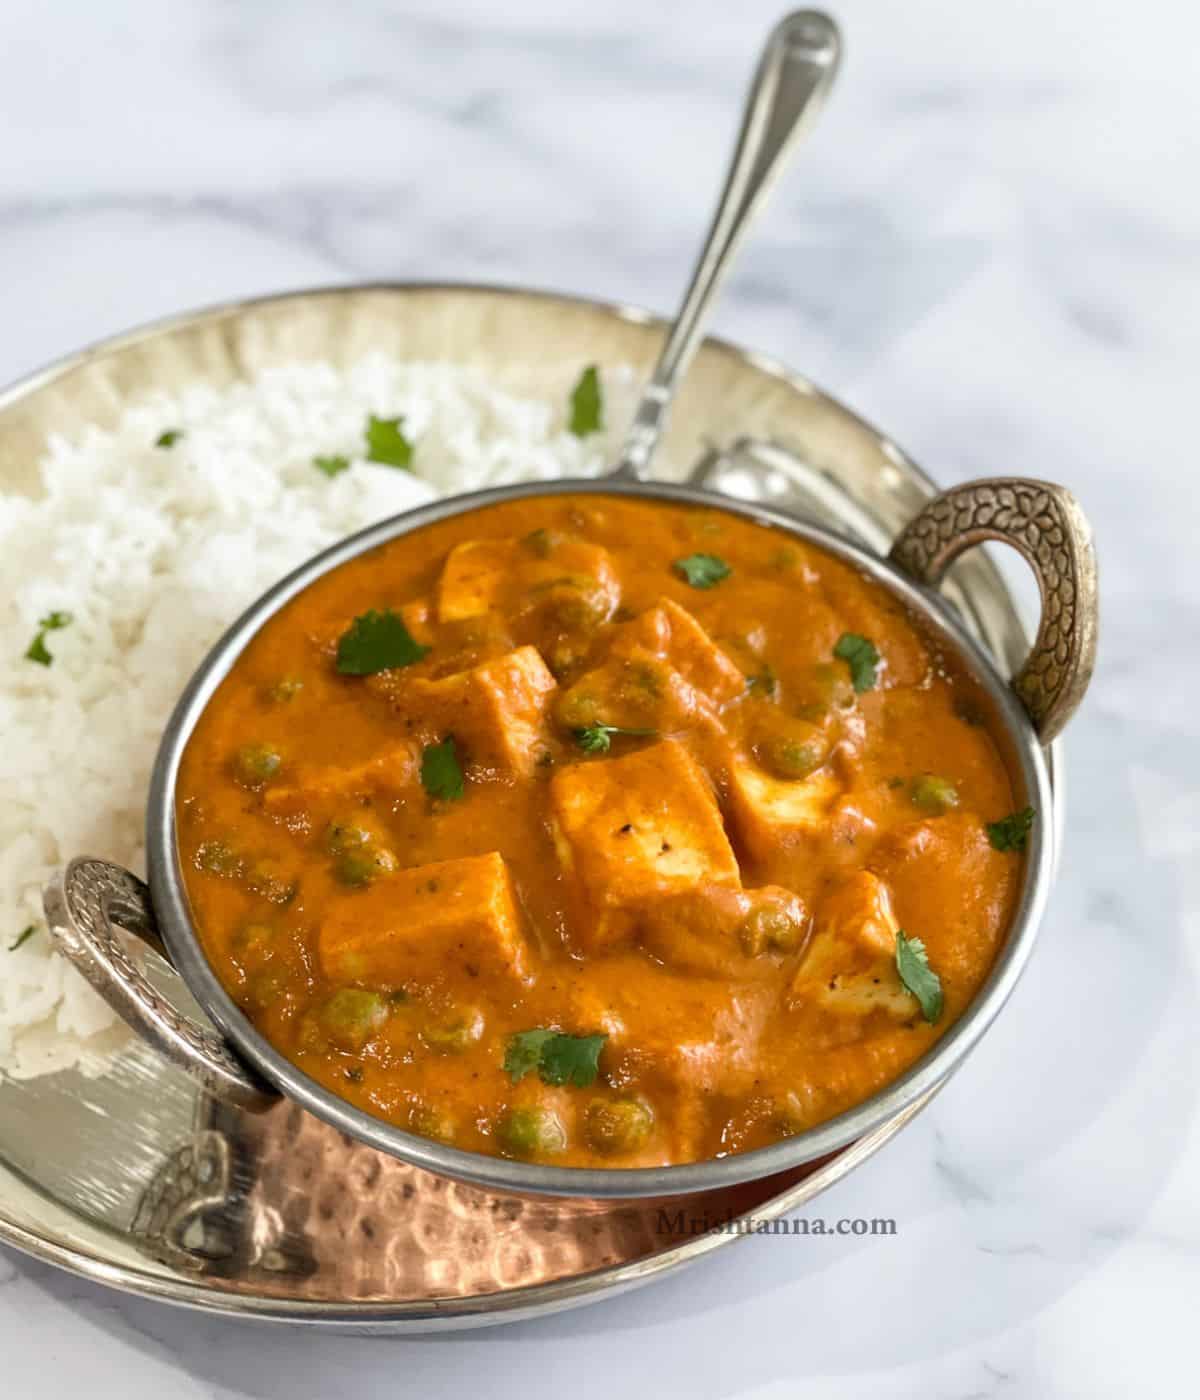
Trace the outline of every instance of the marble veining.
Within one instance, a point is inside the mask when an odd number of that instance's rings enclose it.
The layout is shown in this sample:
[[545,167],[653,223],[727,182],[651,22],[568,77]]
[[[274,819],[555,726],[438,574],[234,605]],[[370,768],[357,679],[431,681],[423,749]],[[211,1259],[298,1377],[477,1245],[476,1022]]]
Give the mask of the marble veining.
[[[943,481],[996,472],[1057,478],[1076,489],[1097,528],[1105,609],[1097,683],[1068,740],[1069,810],[1063,872],[1032,967],[994,1031],[921,1120],[818,1204],[823,1216],[896,1216],[896,1239],[755,1238],[649,1290],[532,1324],[432,1341],[364,1340],[255,1327],[121,1297],[8,1252],[0,1254],[0,1345],[6,1395],[146,1398],[424,1395],[793,1397],[1172,1397],[1190,1390],[1200,1268],[1200,1150],[1197,949],[1200,930],[1200,594],[1192,414],[1200,336],[1200,139],[1194,95],[1200,20],[1181,4],[1077,0],[984,7],[945,0],[841,0],[849,56],[836,99],[754,235],[716,317],[717,330],[786,361],[881,425]],[[1,381],[130,324],[206,302],[279,288],[375,278],[477,279],[529,283],[671,308],[714,195],[743,82],[776,3],[425,0],[262,3],[9,0],[0,52]]]

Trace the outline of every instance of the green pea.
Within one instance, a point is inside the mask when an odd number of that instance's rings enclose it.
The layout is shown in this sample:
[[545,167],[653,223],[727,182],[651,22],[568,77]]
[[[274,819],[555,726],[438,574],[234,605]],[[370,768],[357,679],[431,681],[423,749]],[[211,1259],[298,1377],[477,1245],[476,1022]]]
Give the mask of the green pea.
[[252,922],[241,926],[234,934],[231,943],[234,951],[241,955],[254,955],[269,950],[275,940],[275,931],[271,925],[260,922]]
[[959,795],[954,785],[944,778],[929,774],[925,774],[913,780],[910,789],[910,797],[913,804],[927,814],[938,815],[955,808],[959,805]]
[[755,747],[761,761],[767,769],[782,778],[795,780],[808,777],[824,763],[829,753],[829,739],[821,727],[805,719],[788,717],[780,719]]
[[411,1131],[419,1135],[449,1144],[453,1143],[457,1129],[455,1119],[445,1111],[425,1104],[420,1104],[413,1107],[408,1118],[408,1126]]
[[484,1030],[484,1018],[478,1011],[470,1010],[438,1023],[424,1027],[421,1032],[421,1039],[430,1049],[443,1054],[460,1054],[481,1038]]
[[561,541],[562,537],[559,532],[542,527],[532,531],[523,538],[522,543],[527,550],[537,558],[544,559],[548,557]]
[[784,739],[775,741],[769,748],[768,753],[771,767],[782,777],[798,779],[807,777],[820,766],[822,759],[821,749],[817,744],[809,742],[802,743],[791,740]]
[[265,855],[251,859],[222,840],[203,841],[197,849],[194,858],[197,868],[224,878],[241,881],[248,890],[274,904],[285,905],[294,898],[298,890],[298,881],[279,859]]
[[557,706],[558,719],[564,728],[571,729],[589,727],[599,721],[599,698],[592,692],[582,689],[570,689],[562,695]]
[[278,775],[282,765],[282,757],[278,750],[265,743],[251,743],[240,748],[234,756],[234,769],[237,780],[245,786],[256,787],[272,780]]
[[746,675],[747,692],[755,699],[774,703],[779,699],[781,687],[777,674],[769,662],[764,661],[757,670]]
[[387,1020],[388,1008],[386,998],[376,992],[353,987],[344,987],[339,989],[322,1005],[318,1014],[319,1025],[331,1042],[341,1049],[358,1051],[383,1024]]
[[595,578],[580,575],[565,577],[539,586],[533,591],[539,598],[538,609],[547,623],[558,628],[571,631],[588,631],[607,621],[611,608],[611,599],[606,589]]
[[648,1104],[632,1097],[613,1100],[595,1099],[588,1105],[585,1116],[585,1132],[589,1143],[596,1151],[606,1155],[622,1155],[637,1151],[645,1145],[653,1128],[654,1116]]
[[522,1108],[512,1108],[502,1115],[496,1127],[497,1138],[505,1152],[513,1156],[555,1155],[565,1150],[567,1143],[566,1131],[559,1117],[551,1109],[540,1107]]
[[361,850],[370,845],[373,839],[373,833],[366,828],[351,821],[335,821],[330,823],[325,835],[325,845],[330,854],[339,855]]
[[793,953],[801,946],[808,920],[799,906],[793,908],[781,903],[761,903],[749,912],[739,928],[739,940],[746,956],[755,957],[767,951]]
[[267,690],[267,695],[270,700],[277,703],[286,703],[294,699],[304,688],[304,682],[300,678],[292,676],[286,676],[281,678]]
[[277,858],[264,856],[248,861],[243,861],[239,871],[247,889],[275,905],[287,905],[294,899],[299,887],[297,879]]
[[341,883],[354,888],[362,888],[368,886],[381,875],[395,871],[397,864],[394,855],[389,851],[368,846],[343,852],[336,861],[334,867],[335,876]]
[[244,1005],[253,1010],[265,1010],[285,995],[288,989],[286,977],[282,973],[267,970],[259,973],[249,979],[240,999]]
[[570,636],[557,638],[545,648],[544,659],[553,676],[560,682],[567,681],[578,668],[587,655],[587,645],[581,645],[577,639]]
[[196,851],[194,859],[196,866],[201,870],[228,878],[233,878],[241,872],[242,866],[241,858],[237,854],[226,842],[219,840],[208,840],[201,843]]

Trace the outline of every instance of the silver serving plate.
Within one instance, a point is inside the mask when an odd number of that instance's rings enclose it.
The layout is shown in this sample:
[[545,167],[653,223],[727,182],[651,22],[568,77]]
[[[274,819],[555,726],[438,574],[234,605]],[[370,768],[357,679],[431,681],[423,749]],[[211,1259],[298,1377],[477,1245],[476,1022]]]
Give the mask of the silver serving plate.
[[[217,1311],[397,1332],[477,1325],[556,1310],[647,1281],[738,1238],[736,1230],[708,1228],[747,1215],[766,1221],[803,1206],[873,1153],[930,1100],[934,1084],[851,1145],[782,1174],[718,1188],[677,1202],[538,1198],[448,1180],[347,1137],[286,1100],[260,1115],[219,1102],[146,1046],[136,1043],[98,1078],[74,1071],[24,1083],[0,1082],[0,1238],[48,1261],[132,1292]],[[518,390],[547,361],[625,363],[644,374],[660,346],[663,325],[644,312],[536,292],[479,287],[413,285],[357,287],[286,295],[204,311],[114,339],[36,375],[0,396],[0,480],[26,489],[49,432],[72,436],[90,423],[107,426],[145,393],[200,382],[218,386],[283,362],[319,358],[346,365],[370,351],[478,365],[496,381]],[[790,513],[881,553],[935,492],[931,482],[892,443],[804,380],[763,358],[711,339],[703,344],[682,391],[661,459],[676,466],[660,473]],[[1008,673],[1023,663],[1029,645],[1004,582],[978,550],[952,566],[944,588],[963,625]],[[158,991],[185,1013],[196,1011],[177,977],[150,956]],[[1046,829],[1056,846],[1062,813],[1059,791]]]

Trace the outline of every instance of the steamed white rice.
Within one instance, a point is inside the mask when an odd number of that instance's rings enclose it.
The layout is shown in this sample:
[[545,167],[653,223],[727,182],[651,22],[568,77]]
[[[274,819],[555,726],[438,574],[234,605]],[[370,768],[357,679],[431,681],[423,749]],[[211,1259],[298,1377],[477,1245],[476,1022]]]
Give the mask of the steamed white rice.
[[[76,1065],[94,1071],[127,1036],[108,1007],[50,947],[41,909],[41,890],[56,868],[78,853],[104,857],[144,874],[143,812],[149,772],[165,720],[187,678],[226,625],[275,579],[336,538],[440,494],[519,479],[595,473],[613,456],[628,397],[629,376],[607,374],[608,431],[579,440],[564,428],[568,395],[581,366],[566,366],[543,378],[544,398],[521,397],[499,388],[474,369],[372,356],[343,372],[321,362],[271,370],[252,382],[149,398],[128,412],[115,431],[90,430],[77,441],[53,440],[40,467],[43,496],[0,495],[0,1069],[20,1079]],[[363,430],[369,414],[404,417],[404,431],[416,445],[412,473],[363,461]],[[45,667],[24,658],[42,616],[55,610],[71,613],[71,625],[46,637],[54,664]],[[330,480],[312,465],[315,454],[352,457],[351,468]],[[153,445],[168,428],[183,434],[170,448]],[[9,947],[29,924],[37,931],[14,951]]]

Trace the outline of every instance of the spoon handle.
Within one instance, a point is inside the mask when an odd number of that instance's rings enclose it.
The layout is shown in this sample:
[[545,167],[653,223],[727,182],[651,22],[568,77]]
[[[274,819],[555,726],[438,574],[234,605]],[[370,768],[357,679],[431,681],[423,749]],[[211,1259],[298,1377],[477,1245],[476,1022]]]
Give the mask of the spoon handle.
[[620,459],[610,475],[615,478],[643,479],[664,426],[672,397],[696,347],[707,309],[745,230],[781,168],[784,157],[821,108],[838,69],[842,42],[835,21],[818,11],[801,10],[786,16],[770,34],[750,89],[737,145],[718,207],[679,312],[634,417]]

